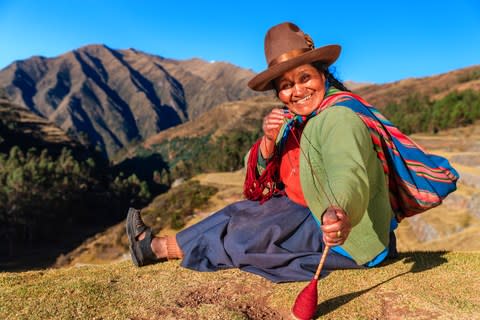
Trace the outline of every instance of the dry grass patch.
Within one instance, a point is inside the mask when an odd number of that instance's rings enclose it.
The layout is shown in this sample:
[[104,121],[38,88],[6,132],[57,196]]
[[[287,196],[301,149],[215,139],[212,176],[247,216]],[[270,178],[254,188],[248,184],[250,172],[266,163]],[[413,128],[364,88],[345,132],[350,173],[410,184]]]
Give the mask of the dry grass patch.
[[[89,266],[30,272],[0,274],[0,319],[289,319],[292,305],[299,292],[306,286],[307,282],[283,284],[274,284],[260,277],[237,270],[228,270],[212,273],[200,273],[181,268],[178,262],[169,262],[136,269],[129,261],[101,266]],[[319,282],[319,303],[317,311],[317,319],[478,319],[480,307],[480,282],[471,280],[480,278],[480,253],[463,253],[427,252],[423,253],[402,253],[400,259],[376,269],[335,271]]]

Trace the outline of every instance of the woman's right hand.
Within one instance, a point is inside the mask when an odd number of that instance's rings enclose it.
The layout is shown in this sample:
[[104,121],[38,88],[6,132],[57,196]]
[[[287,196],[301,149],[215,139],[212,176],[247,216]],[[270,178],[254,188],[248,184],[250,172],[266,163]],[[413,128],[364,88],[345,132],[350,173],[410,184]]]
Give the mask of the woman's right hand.
[[263,121],[262,128],[264,135],[263,140],[260,146],[262,154],[262,156],[266,159],[270,158],[273,155],[275,144],[276,139],[287,115],[283,109],[274,108],[271,112],[264,117]]
[[322,230],[324,243],[329,246],[336,246],[344,244],[347,239],[352,228],[349,217],[343,209],[336,207],[330,206],[323,215],[322,220],[322,224],[321,228]]

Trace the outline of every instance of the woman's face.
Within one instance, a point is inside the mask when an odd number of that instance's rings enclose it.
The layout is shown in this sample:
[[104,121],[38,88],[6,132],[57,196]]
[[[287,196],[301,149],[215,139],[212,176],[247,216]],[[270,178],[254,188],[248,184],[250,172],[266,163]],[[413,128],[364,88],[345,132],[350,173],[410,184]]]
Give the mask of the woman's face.
[[292,113],[299,115],[309,115],[319,106],[325,95],[325,77],[323,73],[319,72],[316,68],[309,64],[305,64],[297,67],[286,72],[280,77],[275,79],[274,83],[277,90],[279,99],[285,104]]

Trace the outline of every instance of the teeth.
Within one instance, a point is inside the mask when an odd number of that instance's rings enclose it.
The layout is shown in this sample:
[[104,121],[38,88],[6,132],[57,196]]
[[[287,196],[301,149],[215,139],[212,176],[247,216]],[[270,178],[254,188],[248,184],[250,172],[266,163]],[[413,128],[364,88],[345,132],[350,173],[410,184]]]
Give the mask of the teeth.
[[311,97],[311,95],[310,95],[308,96],[307,96],[301,99],[296,101],[297,103],[301,103],[310,99]]

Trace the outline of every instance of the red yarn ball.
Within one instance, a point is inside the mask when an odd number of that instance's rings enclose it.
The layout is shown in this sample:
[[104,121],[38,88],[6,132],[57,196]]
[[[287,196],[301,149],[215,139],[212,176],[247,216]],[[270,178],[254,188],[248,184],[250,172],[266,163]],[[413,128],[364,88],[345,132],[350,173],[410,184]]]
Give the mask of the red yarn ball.
[[314,316],[317,306],[318,296],[317,289],[317,285],[318,279],[312,279],[308,286],[303,289],[297,297],[292,310],[293,316],[300,320],[310,320]]

